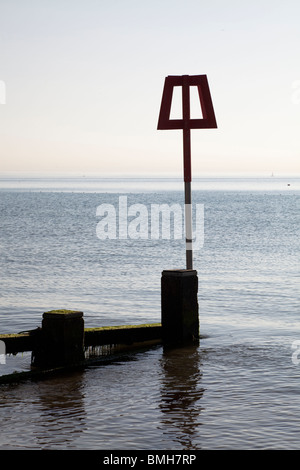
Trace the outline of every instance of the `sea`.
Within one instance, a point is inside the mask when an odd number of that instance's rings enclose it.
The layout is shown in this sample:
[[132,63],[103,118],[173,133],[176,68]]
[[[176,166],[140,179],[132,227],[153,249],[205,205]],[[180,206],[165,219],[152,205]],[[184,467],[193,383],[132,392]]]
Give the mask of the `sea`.
[[[196,177],[192,183],[192,208],[197,215],[193,233],[198,242],[193,254],[193,268],[197,270],[200,329],[200,344],[168,349],[159,344],[142,350],[132,351],[107,363],[94,364],[84,369],[35,380],[0,385],[0,450],[155,450],[165,451],[298,449],[300,433],[300,313],[299,309],[300,213],[300,177],[283,176],[231,177]],[[0,302],[0,333],[17,333],[41,326],[43,312],[61,308],[83,311],[85,328],[161,322],[161,274],[164,269],[186,269],[184,226],[182,238],[171,227],[173,219],[169,218],[170,230],[158,234],[151,231],[152,207],[184,208],[184,188],[182,178],[133,176],[0,174],[1,223],[0,228],[1,279]],[[30,352],[0,356],[0,375],[30,370]]]

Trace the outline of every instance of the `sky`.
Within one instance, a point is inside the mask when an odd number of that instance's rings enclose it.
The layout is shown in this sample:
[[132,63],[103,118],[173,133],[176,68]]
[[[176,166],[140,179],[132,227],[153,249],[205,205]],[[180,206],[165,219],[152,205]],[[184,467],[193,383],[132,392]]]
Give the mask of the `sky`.
[[[165,76],[171,75],[207,75],[218,128],[192,130],[192,175],[227,174],[300,175],[299,127],[300,123],[300,0],[254,0],[245,2],[240,0],[150,0],[0,0],[0,172],[69,172],[126,175],[182,175],[182,130],[156,130]],[[180,117],[180,108],[174,96],[172,118]],[[192,103],[196,110],[199,103]]]

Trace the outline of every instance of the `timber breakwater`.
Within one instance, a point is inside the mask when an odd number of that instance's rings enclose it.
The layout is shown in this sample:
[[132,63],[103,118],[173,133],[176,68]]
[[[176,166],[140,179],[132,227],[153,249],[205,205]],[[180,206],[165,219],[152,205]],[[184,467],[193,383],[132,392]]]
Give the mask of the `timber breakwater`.
[[0,376],[0,383],[14,381],[30,377],[36,377],[72,368],[84,367],[95,361],[102,361],[113,358],[129,350],[147,347],[151,345],[162,343],[166,348],[199,341],[199,324],[197,295],[198,291],[198,279],[196,270],[179,270],[163,271],[161,281],[161,323],[90,328],[85,328],[84,323],[83,312],[79,311],[61,309],[43,312],[42,325],[36,329],[16,334],[8,334],[0,335],[1,354],[16,354],[31,350],[31,370]]

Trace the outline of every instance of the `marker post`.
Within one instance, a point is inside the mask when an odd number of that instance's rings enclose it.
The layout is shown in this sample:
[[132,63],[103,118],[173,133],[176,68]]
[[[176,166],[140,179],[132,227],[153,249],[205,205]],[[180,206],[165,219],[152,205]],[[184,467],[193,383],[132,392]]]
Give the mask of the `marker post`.
[[[162,327],[164,344],[175,344],[189,342],[199,338],[199,323],[197,293],[198,287],[197,271],[193,270],[192,227],[192,208],[191,185],[192,178],[191,163],[191,129],[204,128],[216,128],[217,126],[212,102],[206,75],[198,75],[194,76],[185,75],[181,76],[169,76],[165,78],[164,87],[158,123],[157,130],[172,129],[183,129],[183,159],[184,181],[185,217],[186,257],[186,270],[164,270],[162,274],[161,283]],[[170,119],[171,106],[174,86],[182,86],[182,119]],[[202,119],[190,119],[190,86],[197,86],[202,113]]]
[[[198,75],[194,76],[185,75],[181,76],[170,76],[166,77],[164,87],[157,129],[159,130],[172,129],[183,129],[183,165],[184,169],[185,213],[186,249],[186,269],[193,269],[192,236],[192,215],[191,192],[192,171],[191,170],[191,129],[204,128],[216,128],[217,126],[212,102],[210,92],[206,75]],[[173,90],[176,85],[182,87],[182,119],[170,119]],[[202,119],[191,119],[190,114],[190,87],[195,85],[198,89],[200,104],[202,111]]]

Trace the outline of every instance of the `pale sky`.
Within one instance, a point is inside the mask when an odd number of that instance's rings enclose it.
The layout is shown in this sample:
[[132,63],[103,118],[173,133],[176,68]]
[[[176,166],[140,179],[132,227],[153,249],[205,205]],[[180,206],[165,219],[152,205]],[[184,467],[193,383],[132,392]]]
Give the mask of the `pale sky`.
[[207,75],[219,129],[192,130],[192,175],[220,173],[300,174],[300,145],[299,141],[300,107],[300,0],[254,0],[245,2],[236,0],[138,0],[0,0],[0,171],[29,171],[132,174],[182,174],[182,132],[178,130],[156,130],[164,81],[166,75]]

